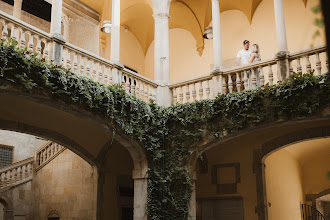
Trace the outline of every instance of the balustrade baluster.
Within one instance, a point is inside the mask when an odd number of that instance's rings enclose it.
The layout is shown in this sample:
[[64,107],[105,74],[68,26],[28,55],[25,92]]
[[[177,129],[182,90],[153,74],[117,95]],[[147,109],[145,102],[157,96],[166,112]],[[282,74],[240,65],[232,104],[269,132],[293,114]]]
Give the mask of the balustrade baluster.
[[23,179],[22,174],[22,166],[21,166],[17,168],[17,180],[19,181]]
[[300,60],[302,58],[298,57],[296,63],[297,61],[297,73],[301,73],[300,74],[302,73],[302,68]]
[[12,183],[18,182],[17,181],[17,168],[13,168],[12,171]]
[[133,79],[132,80],[131,84],[132,82],[131,87],[131,92],[134,96],[135,94],[136,90],[135,92],[136,88],[135,84],[137,84],[137,81]]
[[255,68],[253,68],[250,70],[252,75],[251,78],[252,83],[250,84],[252,84],[252,88],[255,89],[257,86],[256,71],[258,70]]
[[197,97],[196,86],[194,82],[192,85],[192,93],[193,101],[196,101],[197,99]]
[[6,40],[8,37],[8,26],[5,22],[4,25],[2,32],[2,40]]
[[289,60],[289,76],[293,74],[293,71],[292,60]]
[[109,76],[108,82],[109,84],[107,85],[113,85],[114,84],[113,81],[113,72],[110,66],[108,73],[108,78]]
[[268,66],[269,69],[268,70],[269,84],[271,87],[273,84],[273,75],[272,66],[270,63]]
[[152,99],[153,101],[153,91],[151,86],[149,86],[149,103]]
[[206,94],[206,98],[209,99],[210,97],[210,91],[209,80],[206,80],[206,89],[205,87]]
[[153,101],[156,101],[156,88],[151,87],[152,89],[152,93]]
[[19,42],[19,38],[18,40],[19,36],[18,38],[19,33],[17,28],[12,24],[11,31],[11,38],[17,42]]
[[189,84],[188,84],[185,86],[186,90],[186,102],[190,102],[190,91]]
[[223,76],[223,94],[227,94],[227,84],[225,76]]
[[106,86],[109,85],[109,68],[105,65],[104,64],[104,69],[103,82]]
[[228,85],[229,93],[232,93],[233,91],[233,83],[231,74],[228,74]]
[[77,74],[78,74],[78,55],[75,53],[73,53],[73,72]]
[[182,105],[183,103],[183,91],[182,86],[178,87],[180,88],[179,93],[179,100]]
[[256,86],[264,87],[265,81],[264,77],[263,68],[262,66],[259,66],[260,73],[259,78],[260,76],[260,85],[258,85]]
[[309,55],[306,55],[306,71],[309,75],[311,72],[311,63],[309,57]]
[[7,185],[11,185],[12,181],[12,171],[10,170],[8,171],[7,172]]
[[143,101],[144,99],[144,88],[145,84],[141,82],[140,91],[140,97]]
[[203,91],[203,82],[201,81],[199,81],[199,95],[200,99],[198,100],[202,100],[203,98],[203,94],[204,96]]
[[80,56],[79,65],[79,73],[78,74],[82,76],[86,75],[85,74],[85,65],[83,56]]
[[26,50],[30,53],[28,54],[32,54],[34,51],[34,44],[33,37],[32,33],[29,32],[29,37],[28,46],[28,50]]
[[25,30],[22,30],[21,35],[21,37],[19,47],[20,49],[24,49],[26,46],[26,39],[25,34],[27,34],[23,31]]
[[249,89],[249,85],[248,81],[247,72],[248,71],[244,70],[244,90],[248,90]]
[[91,67],[92,65],[92,77],[91,77],[95,82],[97,79],[97,63],[93,61],[90,63],[92,63]]
[[321,70],[322,66],[321,65],[321,61],[319,55],[319,53],[317,53],[315,54],[316,58],[316,65],[317,75],[321,75]]
[[5,186],[5,173],[1,173],[0,178],[1,178],[0,181],[1,179],[0,184],[0,188],[6,187]]
[[236,87],[238,92],[241,92],[242,85],[241,84],[240,73],[238,72],[236,72]]
[[27,169],[26,165],[23,165],[22,168],[22,178],[26,178],[27,177],[26,172],[27,174]]
[[137,98],[140,98],[140,81],[138,80],[136,81],[135,90],[135,94]]
[[172,89],[173,101],[174,106],[177,102],[177,98],[176,89],[174,86]]
[[66,50],[66,66],[65,64],[66,69],[71,70],[71,55],[69,51],[70,50]]
[[105,83],[103,81],[103,66],[100,62],[99,67],[98,71],[99,69],[98,73],[99,75],[98,76],[98,80],[97,81],[101,83]]
[[46,41],[48,40],[44,40],[44,45],[45,45],[44,49],[43,56],[45,60],[49,61],[49,42]]
[[144,94],[145,98],[144,96],[144,99],[147,103],[148,99],[148,95],[149,97],[147,85],[146,83],[144,89],[145,89]]
[[41,45],[41,41],[39,37],[39,36],[36,35],[36,42],[37,40],[36,49],[36,53],[39,58],[41,58],[41,48],[42,50]]
[[130,93],[131,91],[131,83],[130,82],[131,78],[128,77],[128,74],[126,77],[126,85],[125,89],[126,93]]
[[90,59],[89,61],[87,57],[86,59],[86,63],[87,63],[85,70],[85,76],[91,78],[91,77],[90,70],[91,72],[90,63]]

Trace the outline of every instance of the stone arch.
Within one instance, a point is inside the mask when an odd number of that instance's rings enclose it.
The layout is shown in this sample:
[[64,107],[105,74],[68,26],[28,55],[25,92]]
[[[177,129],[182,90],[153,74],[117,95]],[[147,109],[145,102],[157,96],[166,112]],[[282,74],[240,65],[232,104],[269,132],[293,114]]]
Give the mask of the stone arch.
[[295,131],[279,137],[272,139],[262,144],[261,149],[254,151],[254,163],[253,168],[256,175],[257,193],[257,201],[258,205],[257,207],[258,215],[258,219],[263,220],[268,219],[267,214],[267,207],[266,186],[264,164],[265,159],[270,155],[275,152],[288,146],[293,144],[309,140],[330,137],[330,126],[321,126],[323,127],[309,128],[303,129]]
[[14,219],[13,212],[13,205],[12,201],[7,197],[2,195],[0,197],[0,203],[3,204],[4,208],[4,217],[3,215],[4,219],[5,220],[12,220]]
[[[23,93],[8,87],[5,89],[0,89],[0,102],[7,104],[0,107],[0,129],[15,131],[42,137],[56,142],[71,150],[96,168],[100,174],[102,167],[102,157],[111,147],[112,141],[117,141],[127,149],[130,154],[134,165],[133,178],[139,182],[144,182],[139,185],[141,189],[139,192],[143,191],[147,192],[146,175],[148,164],[144,148],[137,142],[128,137],[114,122],[73,106],[68,105],[63,102],[53,100],[48,97],[45,97]],[[136,209],[143,209],[144,205],[141,201],[137,200]],[[145,214],[144,210],[139,213]]]

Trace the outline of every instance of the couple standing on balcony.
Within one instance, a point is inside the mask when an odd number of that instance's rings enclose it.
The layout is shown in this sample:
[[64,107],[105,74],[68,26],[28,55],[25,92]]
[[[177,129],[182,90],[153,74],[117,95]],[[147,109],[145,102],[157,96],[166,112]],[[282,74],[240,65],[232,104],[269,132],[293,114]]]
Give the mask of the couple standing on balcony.
[[[251,51],[249,48],[250,48],[250,43],[248,40],[244,40],[243,45],[243,49],[238,52],[236,57],[237,59],[237,66],[242,66],[250,64],[261,60],[259,46],[256,44],[254,44],[253,43]],[[260,85],[260,76],[259,78],[260,73],[260,69],[258,68],[255,69],[256,79],[256,84],[258,88]],[[249,70],[248,69],[247,74],[249,87],[251,90],[252,86],[252,81],[250,76],[251,71]]]

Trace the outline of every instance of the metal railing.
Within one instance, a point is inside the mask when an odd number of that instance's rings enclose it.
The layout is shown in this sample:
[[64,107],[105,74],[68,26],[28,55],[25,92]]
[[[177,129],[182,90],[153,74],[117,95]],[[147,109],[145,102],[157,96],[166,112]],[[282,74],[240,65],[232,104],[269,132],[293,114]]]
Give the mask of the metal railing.
[[311,206],[306,204],[302,204],[301,206],[302,220],[325,220],[325,217],[315,208]]

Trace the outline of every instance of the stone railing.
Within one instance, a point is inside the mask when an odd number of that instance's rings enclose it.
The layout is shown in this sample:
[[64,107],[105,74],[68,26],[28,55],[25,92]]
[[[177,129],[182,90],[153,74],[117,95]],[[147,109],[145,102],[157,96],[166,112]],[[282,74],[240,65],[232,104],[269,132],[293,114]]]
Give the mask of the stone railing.
[[[61,65],[79,75],[85,76],[95,81],[108,85],[112,85],[116,83],[122,85],[126,91],[133,94],[146,101],[155,100],[156,94],[156,89],[158,85],[154,82],[126,68],[122,65],[116,65],[105,59],[71,44],[61,40],[53,38],[50,34],[40,30],[1,11],[0,12],[0,29],[1,39],[5,39],[9,37],[17,41],[19,48],[27,48],[28,53],[35,53],[42,58],[50,61],[55,59],[55,55],[59,51],[52,51],[56,48],[60,48]],[[54,43],[60,44],[60,47],[55,47]]]
[[[219,94],[224,94],[252,89],[265,86],[267,83],[270,85],[276,84],[280,77],[278,60],[274,58],[272,59],[259,61],[249,65],[227,69],[215,73],[171,84],[170,87],[173,99],[171,103],[182,103],[204,99],[213,98]],[[287,58],[288,62],[289,74],[294,72],[301,73],[309,73],[314,69],[316,76],[329,71],[329,65],[326,54],[326,46],[321,46],[295,53],[289,54]],[[301,63],[301,58],[304,58],[304,69]],[[320,57],[322,55],[322,59],[326,61],[322,63]],[[313,62],[311,62],[311,58],[313,58]]]
[[0,169],[0,190],[13,185],[27,181],[31,179],[33,174],[33,168],[34,158],[28,158],[28,159],[21,161]]
[[[10,37],[16,40],[20,48],[27,48],[27,52],[34,53],[47,60],[53,60],[79,75],[87,77],[93,80],[107,85],[120,84],[127,93],[133,94],[145,101],[155,100],[158,104],[160,100],[156,100],[156,92],[158,84],[126,68],[121,64],[113,63],[67,42],[40,30],[5,13],[0,10],[0,32],[2,39]],[[182,103],[199,100],[213,98],[220,94],[224,94],[252,89],[262,87],[266,84],[272,85],[276,83],[294,72],[303,73],[308,73],[315,69],[317,75],[328,71],[328,61],[320,62],[326,59],[326,46],[321,46],[294,53],[288,54],[283,57],[279,57],[267,60],[263,60],[249,65],[227,69],[220,71],[214,71],[210,74],[179,82],[170,84],[169,88],[172,94],[171,103]],[[283,65],[287,65],[285,74],[282,70]]]
[[35,155],[36,167],[36,171],[40,170],[43,167],[47,164],[58,155],[66,149],[62,146],[56,143],[49,141],[45,144],[45,145],[38,150]]

